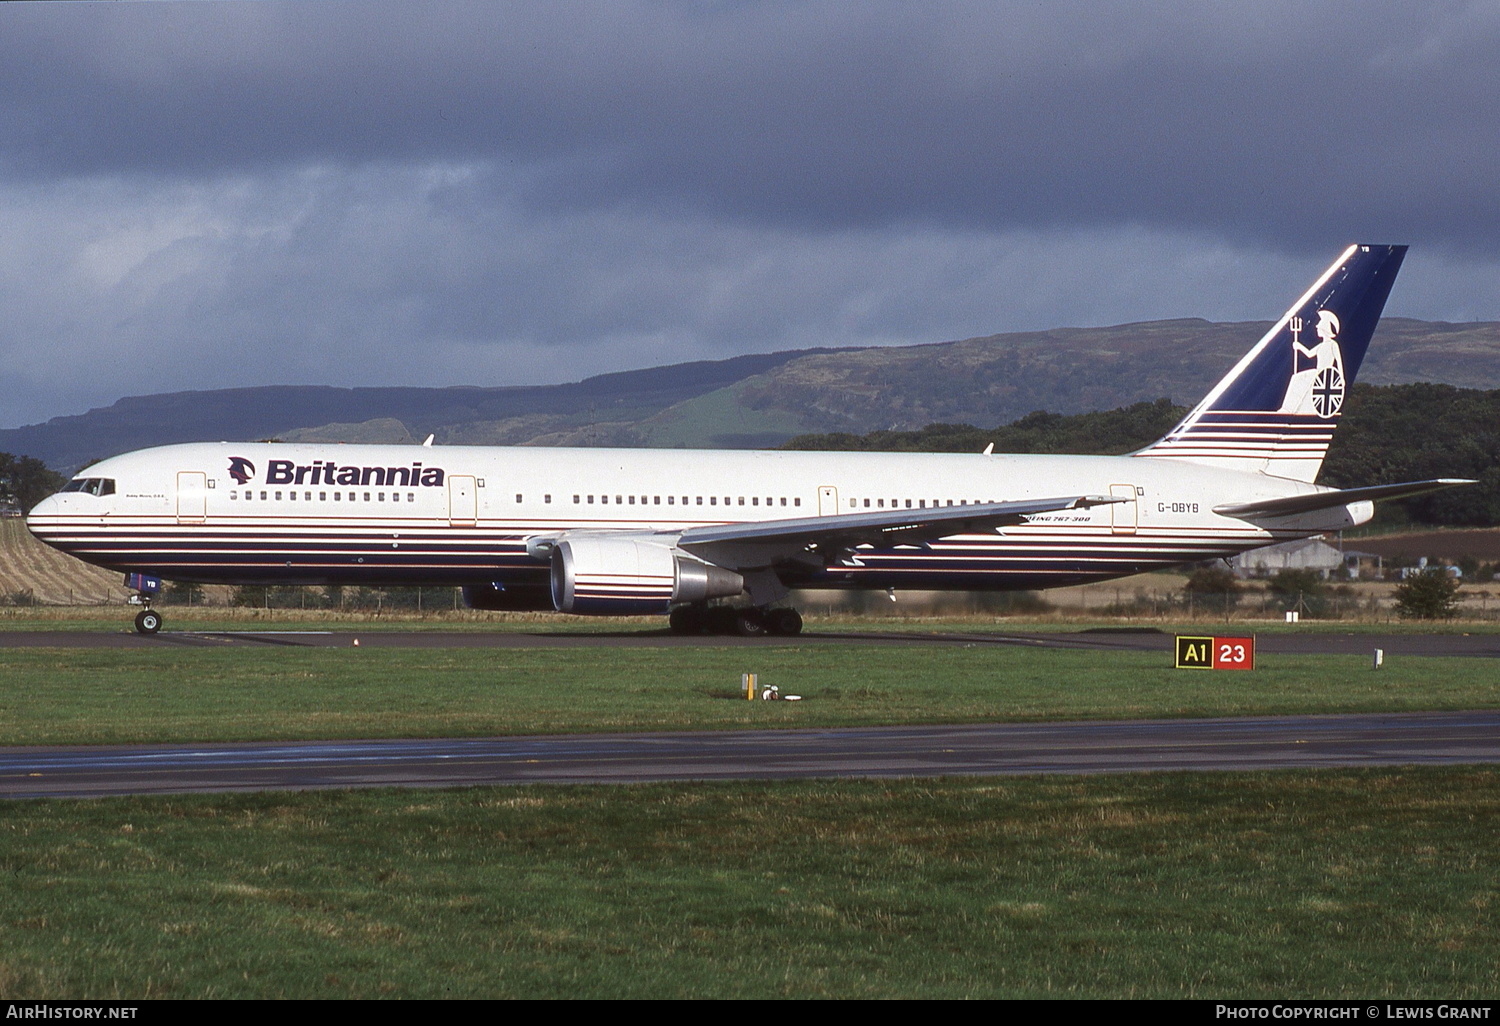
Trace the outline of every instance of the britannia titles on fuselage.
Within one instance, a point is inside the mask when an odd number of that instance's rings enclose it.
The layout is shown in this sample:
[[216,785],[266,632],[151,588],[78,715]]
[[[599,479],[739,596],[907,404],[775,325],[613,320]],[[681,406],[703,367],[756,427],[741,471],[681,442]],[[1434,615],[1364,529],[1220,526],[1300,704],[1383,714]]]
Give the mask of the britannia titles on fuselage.
[[421,462],[399,467],[340,466],[332,461],[315,460],[309,465],[298,465],[289,460],[270,460],[267,467],[266,484],[357,485],[442,487],[445,482],[445,470],[435,467],[423,467]]

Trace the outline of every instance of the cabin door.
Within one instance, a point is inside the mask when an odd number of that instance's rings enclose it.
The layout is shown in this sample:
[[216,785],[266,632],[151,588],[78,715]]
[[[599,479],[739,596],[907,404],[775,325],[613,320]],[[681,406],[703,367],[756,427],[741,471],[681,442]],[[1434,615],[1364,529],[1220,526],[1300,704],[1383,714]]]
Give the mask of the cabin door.
[[1131,535],[1136,534],[1138,519],[1136,496],[1138,492],[1133,484],[1112,484],[1109,489],[1112,497],[1125,499],[1126,501],[1110,504],[1112,535]]
[[838,495],[837,488],[833,486],[820,486],[818,490],[818,502],[819,516],[829,516],[838,514]]
[[455,475],[448,478],[449,487],[450,519],[452,526],[475,526],[477,519],[477,501],[476,478],[472,476]]
[[206,495],[207,485],[206,474],[202,472],[177,472],[177,523],[202,523],[206,518]]

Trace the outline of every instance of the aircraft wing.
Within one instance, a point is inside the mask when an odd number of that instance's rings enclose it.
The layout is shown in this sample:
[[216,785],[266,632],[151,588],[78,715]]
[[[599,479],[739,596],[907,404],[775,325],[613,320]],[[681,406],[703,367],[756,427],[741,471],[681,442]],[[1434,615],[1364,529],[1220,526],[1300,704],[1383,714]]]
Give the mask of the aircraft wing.
[[827,563],[843,559],[860,545],[914,545],[949,536],[1016,525],[1037,514],[1123,502],[1125,498],[1106,496],[1072,496],[1056,498],[855,513],[809,518],[748,522],[691,528],[681,533],[676,546],[718,565],[733,566],[765,565],[797,558]]
[[1261,518],[1294,515],[1342,506],[1357,502],[1407,497],[1452,487],[1477,483],[1467,479],[1431,479],[1431,480],[1319,492],[1245,503],[1220,505],[1213,508],[1214,513],[1240,518]]

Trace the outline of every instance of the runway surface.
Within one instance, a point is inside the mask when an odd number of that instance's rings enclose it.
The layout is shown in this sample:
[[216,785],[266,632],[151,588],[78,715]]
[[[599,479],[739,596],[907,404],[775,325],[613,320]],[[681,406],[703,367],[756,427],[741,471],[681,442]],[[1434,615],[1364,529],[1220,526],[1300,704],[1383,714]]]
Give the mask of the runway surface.
[[14,798],[364,787],[426,787],[542,783],[628,783],[648,781],[1097,773],[1185,770],[1246,770],[1291,767],[1339,767],[1500,762],[1500,711],[1033,724],[552,736],[470,739],[26,748],[0,748],[0,797]]
[[[0,647],[121,648],[256,646],[313,647],[349,647],[355,643],[372,648],[561,648],[584,647],[700,647],[850,644],[880,646],[917,645],[1004,646],[1098,650],[1172,651],[1174,636],[1151,629],[1062,632],[965,632],[912,630],[867,632],[809,631],[794,638],[742,638],[731,636],[677,636],[665,630],[564,632],[543,628],[532,631],[361,631],[346,626],[336,631],[275,630],[271,631],[239,630],[188,632],[165,631],[155,636],[141,636],[127,626],[118,631],[0,631]],[[1387,634],[1306,632],[1257,634],[1258,651],[1271,654],[1369,654],[1379,647],[1389,656],[1463,656],[1500,658],[1500,634]],[[1249,634],[1255,631],[1243,625],[1194,628],[1204,634]]]

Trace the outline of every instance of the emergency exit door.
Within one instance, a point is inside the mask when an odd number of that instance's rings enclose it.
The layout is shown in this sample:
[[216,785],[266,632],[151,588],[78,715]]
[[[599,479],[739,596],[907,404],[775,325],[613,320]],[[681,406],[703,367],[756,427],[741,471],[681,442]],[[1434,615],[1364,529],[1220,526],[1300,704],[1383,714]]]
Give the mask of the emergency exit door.
[[1136,533],[1138,520],[1137,491],[1133,484],[1112,484],[1110,488],[1111,496],[1125,501],[1115,502],[1110,505],[1112,534],[1119,535],[1132,535]]
[[448,478],[449,485],[450,521],[453,526],[475,526],[477,519],[477,499],[476,478],[472,476],[455,475]]

